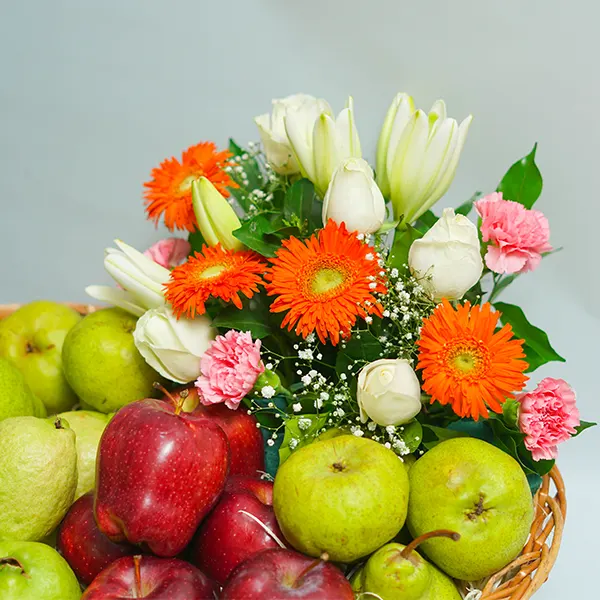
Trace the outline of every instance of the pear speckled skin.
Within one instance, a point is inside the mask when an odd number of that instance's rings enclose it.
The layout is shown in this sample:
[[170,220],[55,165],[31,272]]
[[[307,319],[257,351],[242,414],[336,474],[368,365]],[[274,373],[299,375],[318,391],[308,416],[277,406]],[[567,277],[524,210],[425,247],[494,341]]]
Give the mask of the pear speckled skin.
[[12,417],[21,416],[26,416],[45,417],[47,413],[44,405],[33,393],[27,384],[23,375],[16,366],[6,359],[0,358],[0,420]]
[[184,550],[204,517],[216,502],[224,487],[228,471],[229,451],[226,435],[220,427],[204,417],[184,412],[177,413],[172,404],[160,400],[146,399],[130,404],[118,411],[108,424],[101,439],[97,460],[97,471],[94,509],[97,523],[101,531],[115,541],[127,540],[135,544],[145,544],[153,553],[163,557],[175,556]]
[[409,488],[406,470],[401,460],[390,450],[371,440],[347,434],[308,445],[294,452],[279,468],[274,483],[274,507],[278,522],[286,538],[295,549],[317,558],[325,551],[333,562],[351,562],[371,553],[393,538],[403,526],[406,518]]
[[113,412],[131,402],[156,395],[153,383],[162,379],[144,360],[135,346],[133,334],[137,321],[135,317],[117,307],[97,311],[86,316],[69,332],[64,342],[62,356],[65,376],[73,389],[84,403],[95,410],[105,413]]
[[462,597],[458,591],[457,587],[452,579],[444,573],[439,570],[432,565],[430,565],[432,574],[431,584],[427,594],[424,596],[423,600],[462,600]]
[[36,301],[23,306],[6,318],[0,321],[0,356],[10,360],[23,374],[33,393],[45,404],[48,414],[52,414],[70,409],[77,401],[77,397],[68,384],[63,373],[61,353],[64,340],[70,329],[81,320],[81,315],[74,310],[64,305],[48,301]]
[[0,540],[39,541],[51,533],[60,522],[73,502],[77,481],[77,456],[74,432],[53,418],[41,419],[34,417],[16,417],[0,422]]
[[76,439],[78,474],[78,481],[75,496],[76,500],[94,488],[95,484],[96,460],[98,446],[102,434],[108,422],[108,415],[98,412],[81,410],[62,413],[58,416],[68,422],[70,428],[75,432]]
[[414,537],[439,529],[447,529],[458,532],[462,538],[457,542],[440,538],[428,540],[420,546],[428,558],[449,575],[457,579],[475,581],[497,572],[519,555],[526,542],[534,515],[533,500],[525,474],[514,459],[496,447],[477,439],[464,437],[444,441],[422,456],[409,471],[410,495],[407,524]]
[[56,550],[45,544],[33,542],[0,541],[0,599],[5,600],[79,600],[81,593],[81,589],[73,572],[67,563]]

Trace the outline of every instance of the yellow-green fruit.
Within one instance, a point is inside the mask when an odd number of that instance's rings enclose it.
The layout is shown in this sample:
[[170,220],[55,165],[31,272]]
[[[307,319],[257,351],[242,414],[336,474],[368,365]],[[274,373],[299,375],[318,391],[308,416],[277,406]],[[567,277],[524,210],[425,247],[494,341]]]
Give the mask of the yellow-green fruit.
[[364,569],[363,565],[354,572],[350,579],[350,582],[352,589],[355,593],[359,594],[363,592],[363,586],[362,582]]
[[412,535],[416,537],[431,531],[442,529],[458,532],[462,538],[457,542],[440,538],[432,539],[423,543],[422,548],[428,558],[449,575],[457,579],[475,581],[497,572],[519,555],[527,539],[534,514],[533,502],[526,476],[517,462],[510,456],[494,446],[478,439],[463,437],[444,441],[422,456],[410,470],[410,496],[407,523]]
[[0,422],[0,540],[37,541],[49,535],[60,522],[73,502],[77,481],[77,458],[75,433],[57,418],[40,419],[35,417],[14,417]]
[[318,557],[325,551],[333,562],[351,562],[369,554],[394,537],[405,523],[408,498],[408,477],[402,461],[390,450],[372,440],[349,435],[342,435],[328,440],[308,445],[294,452],[280,467],[275,478],[273,494],[273,505],[278,522],[286,538],[294,548],[310,556]]
[[315,440],[319,442],[328,440],[337,437],[344,435],[348,435],[348,432],[338,428],[331,428],[320,434]]
[[37,416],[42,417],[46,416],[46,410],[43,404],[33,393],[27,384],[23,375],[10,361],[0,358],[0,420],[12,417],[21,416]]
[[74,310],[64,305],[48,301],[36,301],[23,306],[0,322],[0,356],[10,360],[22,373],[31,390],[44,404],[49,414],[68,410],[77,402],[77,398],[67,383],[63,373],[61,353],[64,340],[69,330],[81,320],[81,315]]
[[65,420],[76,435],[78,481],[75,496],[75,500],[86,493],[94,489],[95,485],[96,465],[96,459],[99,442],[103,432],[109,420],[109,415],[92,411],[71,411],[59,414],[60,418]]
[[432,575],[431,584],[428,593],[423,600],[463,600],[453,580],[445,574],[432,565],[431,566]]
[[5,600],[78,600],[81,596],[81,589],[75,575],[66,561],[57,551],[47,545],[34,542],[0,541],[0,599]]
[[134,401],[155,395],[153,383],[160,380],[159,376],[145,361],[135,346],[132,334],[137,322],[135,317],[117,307],[97,311],[84,317],[81,322],[70,331],[65,340],[63,348],[63,357],[64,371],[68,381],[82,401],[96,410],[105,413],[113,412]]

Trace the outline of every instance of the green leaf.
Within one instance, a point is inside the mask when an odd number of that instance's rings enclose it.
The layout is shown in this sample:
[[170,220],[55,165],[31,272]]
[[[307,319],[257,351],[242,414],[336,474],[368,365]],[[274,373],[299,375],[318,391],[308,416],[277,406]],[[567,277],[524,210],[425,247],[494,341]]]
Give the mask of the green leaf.
[[233,232],[234,236],[245,244],[249,248],[266,257],[273,257],[281,245],[279,239],[271,234],[278,230],[263,213],[256,216],[244,222],[241,227]]
[[318,217],[318,222],[315,218],[315,210],[318,200],[314,191],[314,185],[307,179],[300,179],[293,184],[287,191],[284,198],[283,213],[286,220],[297,217],[302,225],[302,229],[308,229],[307,233],[312,233],[316,228],[321,227],[321,215],[319,210]]
[[190,254],[192,254],[195,252],[202,252],[202,246],[206,243],[203,237],[201,232],[197,230],[193,231],[195,232],[189,233],[188,237],[188,241],[191,247]]
[[431,449],[443,441],[459,437],[470,437],[469,434],[462,431],[454,430],[422,423],[422,427],[424,431],[434,435],[429,435],[427,440],[422,443],[428,450]]
[[504,176],[497,189],[498,192],[502,192],[504,199],[519,202],[530,210],[542,192],[543,180],[540,172],[535,162],[535,156],[537,148],[537,142],[530,153],[522,159],[513,164]]
[[336,363],[336,370],[338,374],[345,373],[350,374],[348,367],[358,362],[359,369],[365,364],[381,358],[382,346],[378,339],[368,331],[361,331],[353,336],[338,353]]
[[503,290],[521,274],[519,273],[509,275],[505,276],[501,276],[496,282],[493,288],[488,301],[492,302],[500,293]]
[[244,332],[249,331],[254,339],[260,339],[266,337],[271,334],[272,330],[268,322],[268,314],[264,314],[262,310],[256,308],[246,307],[239,309],[234,306],[228,306],[219,313],[217,317],[213,320],[213,325],[218,328],[233,329]]
[[399,428],[402,430],[398,432],[399,437],[403,440],[410,453],[414,453],[421,444],[423,439],[423,429],[421,423],[415,419],[413,419]]
[[408,224],[405,229],[400,230],[396,230],[394,240],[388,260],[389,267],[401,268],[408,263],[408,256],[410,247],[415,240],[423,237],[423,234],[413,227]]
[[279,454],[279,449],[284,438],[280,435],[273,441],[273,445],[266,444],[271,437],[272,433],[268,430],[263,428],[261,432],[263,436],[265,461],[265,472],[269,474],[274,479],[280,463]]
[[593,427],[597,425],[598,424],[594,422],[580,421],[580,425],[576,427],[576,433],[571,437],[576,437],[579,435],[584,431],[589,428]]
[[471,211],[473,207],[474,202],[478,200],[482,195],[481,191],[476,193],[454,210],[456,214],[460,214],[464,216],[468,216]]
[[435,225],[439,218],[430,210],[428,210],[418,218],[417,223],[415,227],[420,231],[425,232]]
[[[253,413],[260,425],[265,428],[273,430],[278,428],[282,424],[283,416],[287,411],[287,399],[283,394],[278,394],[270,399],[254,396],[252,400],[244,399],[245,406],[252,407],[252,402],[260,407],[260,411],[254,408]],[[275,407],[268,407],[271,402]]]
[[[323,414],[319,415],[313,414],[305,414],[291,417],[285,421],[285,432],[283,440],[279,450],[280,465],[295,451],[304,446],[314,441],[320,431],[325,425],[329,414]],[[299,423],[300,419],[310,419],[311,423],[307,428],[303,429],[299,428]],[[290,448],[291,439],[298,440],[294,448]]]
[[565,362],[565,359],[556,352],[551,346],[546,333],[542,330],[530,323],[525,316],[521,308],[515,305],[499,302],[495,302],[494,307],[502,313],[500,318],[503,324],[509,323],[512,326],[515,336],[526,341],[523,347],[529,367],[526,371],[530,372],[547,363],[553,361]]

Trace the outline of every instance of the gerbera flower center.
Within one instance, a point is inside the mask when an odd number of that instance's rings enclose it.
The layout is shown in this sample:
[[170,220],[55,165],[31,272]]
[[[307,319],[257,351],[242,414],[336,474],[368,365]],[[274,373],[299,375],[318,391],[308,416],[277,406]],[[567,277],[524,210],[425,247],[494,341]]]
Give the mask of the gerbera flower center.
[[214,265],[209,267],[202,271],[200,275],[200,279],[208,279],[216,277],[226,270],[226,267],[222,265]]
[[482,343],[474,339],[462,338],[458,340],[451,341],[447,344],[446,363],[455,376],[460,378],[465,377],[479,377],[486,372],[490,362],[490,353],[488,348]]
[[344,282],[345,278],[344,274],[338,270],[330,268],[323,268],[316,272],[312,281],[311,288],[312,292],[318,295],[321,295],[331,291],[338,287]]

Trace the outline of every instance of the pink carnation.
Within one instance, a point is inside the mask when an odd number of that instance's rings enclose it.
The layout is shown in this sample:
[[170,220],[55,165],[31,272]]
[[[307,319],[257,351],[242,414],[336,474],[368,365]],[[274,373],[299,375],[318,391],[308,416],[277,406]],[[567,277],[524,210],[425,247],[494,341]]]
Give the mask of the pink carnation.
[[253,341],[250,332],[240,332],[231,329],[224,335],[216,338],[201,359],[201,374],[195,384],[200,391],[200,399],[203,405],[207,405],[224,402],[228,408],[233,410],[237,408],[242,399],[252,390],[258,377],[265,369],[260,356],[261,340]]
[[534,270],[539,264],[541,260],[541,254],[552,250],[549,240],[550,231],[548,222],[545,216],[539,211],[526,209],[522,204],[508,200],[504,200],[501,193],[491,193],[475,203],[475,207],[482,220],[481,227],[483,242],[492,242],[488,247],[485,259],[486,264],[489,269],[497,273],[517,273]]
[[171,269],[182,264],[190,253],[191,247],[187,240],[179,238],[167,238],[157,242],[144,252],[144,255],[151,259],[158,264],[168,269]]
[[534,460],[538,461],[542,459],[555,459],[558,455],[557,444],[566,441],[576,432],[576,428],[580,423],[579,411],[576,406],[576,399],[575,394],[571,387],[562,379],[544,378],[534,391],[520,395],[518,399],[520,403],[519,420],[520,429],[526,436],[524,441],[525,445],[532,453]]

